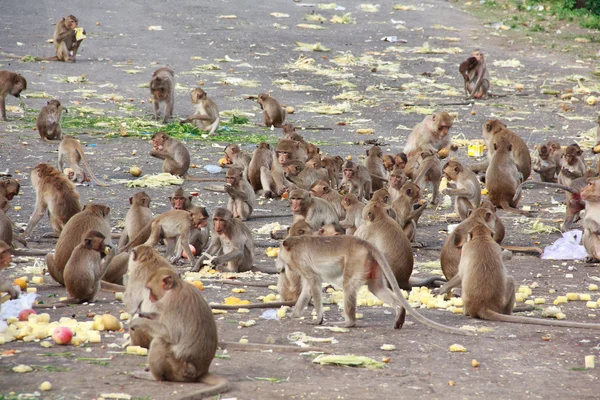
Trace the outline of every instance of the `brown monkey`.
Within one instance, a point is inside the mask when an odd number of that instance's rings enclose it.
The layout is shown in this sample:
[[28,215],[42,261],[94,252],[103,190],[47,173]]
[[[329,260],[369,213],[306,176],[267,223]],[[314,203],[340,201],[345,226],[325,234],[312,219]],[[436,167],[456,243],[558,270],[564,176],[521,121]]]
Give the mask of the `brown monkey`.
[[431,204],[438,204],[438,200],[439,189],[442,173],[441,163],[436,153],[430,150],[421,152],[415,165],[416,173],[413,173],[413,180],[416,185],[420,187],[424,187],[424,183],[430,182],[432,189],[432,195]]
[[268,127],[274,126],[275,127],[281,127],[281,126],[285,120],[286,112],[284,108],[280,105],[276,99],[265,93],[261,93],[258,97],[258,101],[263,111],[263,118],[264,124]]
[[396,167],[391,171],[389,178],[389,185],[388,190],[390,194],[390,199],[393,203],[393,201],[400,196],[400,192],[403,185],[408,181],[408,177],[406,176],[401,168]]
[[227,208],[232,214],[234,218],[239,218],[243,221],[247,220],[256,206],[256,200],[254,191],[248,182],[243,176],[242,169],[232,168],[227,171],[226,176],[227,183],[224,188],[230,198],[228,202]]
[[172,195],[168,197],[170,203],[173,209],[180,210],[189,210],[193,206],[192,202],[192,198],[191,194],[187,193],[181,186],[174,191]]
[[600,178],[592,178],[581,193],[582,199],[586,202],[585,208],[586,212],[583,218],[582,223],[584,229],[583,238],[583,244],[589,256],[586,260],[586,262],[600,263],[600,238],[598,234],[600,231],[600,220],[598,211],[600,208]]
[[342,206],[341,202],[343,197],[336,191],[331,188],[326,181],[322,180],[318,180],[310,186],[310,191],[313,196],[321,198],[327,201],[332,205],[336,212],[339,220],[345,219],[345,210]]
[[146,286],[150,292],[149,297],[158,310],[158,316],[151,315],[151,318],[144,318],[146,314],[132,322],[131,328],[134,332],[139,329],[147,331],[153,337],[148,354],[148,364],[150,372],[136,373],[136,377],[150,380],[184,382],[201,382],[210,386],[193,394],[193,398],[200,398],[219,394],[229,390],[229,383],[226,378],[211,374],[208,370],[216,352],[218,341],[216,324],[210,308],[197,288],[181,279],[177,273],[169,268],[161,268],[149,277]]
[[[150,204],[151,200],[148,194],[142,191],[141,190],[128,199],[131,206],[126,215],[125,220],[125,226],[121,234],[119,244],[119,248],[124,248],[130,240],[134,237],[148,224],[152,221],[153,217],[150,208]],[[149,235],[144,238],[140,239],[146,241]]]
[[320,236],[335,236],[342,235],[345,233],[340,230],[342,229],[332,224],[327,224],[325,225],[324,225],[319,229],[318,234]]
[[[188,210],[197,209],[196,217],[198,221],[197,225],[192,227],[189,238],[189,244],[195,247],[197,253],[201,252],[207,245],[210,237],[210,232],[208,228],[208,223],[209,215],[205,207],[201,206],[193,206]],[[171,260],[174,264],[181,259],[183,252],[183,248],[179,240],[176,247],[175,255]]]
[[[276,258],[276,266],[279,271],[279,275],[277,284],[277,288],[281,298],[284,301],[297,301],[302,289],[301,276],[295,271],[290,270],[280,258]],[[287,238],[295,236],[313,235],[315,232],[305,220],[298,220],[292,224],[292,225],[288,230]]]
[[60,122],[62,111],[68,112],[68,110],[62,106],[58,100],[54,99],[47,102],[47,105],[42,108],[37,118],[36,126],[41,139],[46,142],[50,143],[50,140],[60,140],[62,132]]
[[478,66],[479,62],[475,57],[471,56],[464,60],[459,66],[459,71],[462,76],[464,80],[464,88],[466,96],[469,97],[471,93],[470,94],[470,89],[472,89],[471,79],[471,75],[474,75],[473,70]]
[[307,168],[304,163],[298,160],[294,160],[289,162],[284,168],[285,178],[294,185],[291,185],[305,190],[309,190],[313,183],[319,180],[323,180],[328,179],[327,170],[321,169]]
[[194,114],[186,119],[180,121],[180,124],[192,122],[201,129],[209,132],[209,135],[214,135],[216,130],[217,130],[220,122],[219,109],[212,99],[209,98],[204,90],[198,87],[191,92],[191,101],[196,110]]
[[57,242],[55,253],[46,255],[46,262],[48,267],[48,271],[55,281],[64,286],[64,269],[73,251],[87,232],[92,231],[100,232],[106,239],[108,244],[112,246],[110,220],[110,208],[100,204],[89,204],[84,207],[82,211],[76,214],[65,224]]
[[263,194],[266,198],[277,197],[281,196],[286,190],[290,183],[284,176],[287,164],[293,161],[297,161],[306,162],[307,158],[305,148],[301,147],[301,142],[285,139],[280,139],[277,144],[273,157],[272,165],[270,170],[262,165],[260,169],[260,177]]
[[426,208],[429,202],[425,202],[415,209],[415,205],[419,203],[420,197],[420,190],[418,186],[412,182],[406,182],[398,192],[399,193],[395,200],[392,201],[391,207],[396,216],[396,220],[404,232],[410,242],[414,242],[418,220]]
[[[56,52],[56,57],[46,58],[44,60],[70,62],[76,62],[76,55],[83,39],[77,40],[75,29],[78,27],[78,20],[73,14],[60,19],[56,25],[53,37],[53,42]],[[85,31],[81,32],[85,35]]]
[[451,139],[448,135],[453,123],[452,117],[446,111],[441,111],[425,117],[422,122],[418,123],[413,129],[407,140],[404,152],[407,156],[427,150],[431,150],[437,153],[443,148],[457,150],[451,144]]
[[548,144],[552,156],[553,156],[556,166],[556,175],[558,175],[559,174],[562,167],[563,160],[564,150],[558,141],[549,141]]
[[401,152],[396,154],[394,158],[395,164],[395,169],[398,168],[402,170],[405,168],[408,161],[408,157],[407,156],[404,152]]
[[[0,271],[10,265],[12,261],[11,245],[1,240],[0,241]],[[18,286],[14,286],[10,280],[0,280],[0,292],[4,292],[8,293],[11,299],[17,299],[20,295],[20,289]]]
[[254,151],[250,162],[248,166],[248,179],[255,192],[259,191],[262,187],[261,182],[261,169],[264,167],[266,171],[270,171],[273,160],[273,153],[270,144],[265,142],[260,142]]
[[149,85],[153,104],[153,116],[154,120],[159,120],[159,107],[161,102],[165,102],[164,116],[163,123],[168,123],[168,122],[172,115],[174,106],[174,90],[175,86],[174,73],[170,68],[158,68],[153,74]]
[[479,183],[475,174],[470,170],[465,168],[457,161],[449,161],[444,165],[443,170],[445,176],[448,182],[455,182],[455,189],[447,188],[442,191],[443,194],[454,197],[454,201],[455,211],[462,220],[466,219],[468,210],[479,207],[481,200],[481,191]]
[[382,160],[382,151],[380,147],[374,144],[370,149],[366,151],[367,156],[365,160],[365,165],[370,175],[372,183],[372,190],[375,191],[380,189],[385,186],[388,181],[386,178],[386,170],[384,167]]
[[494,153],[487,169],[486,174],[486,188],[488,191],[488,197],[492,204],[507,211],[516,213],[527,214],[527,212],[517,209],[518,203],[520,196],[514,197],[517,193],[517,189],[522,181],[522,175],[519,171],[512,152],[513,146],[506,137],[497,136],[493,138],[491,148]]
[[24,237],[30,237],[33,230],[41,220],[47,209],[49,216],[51,225],[55,233],[60,233],[67,222],[70,218],[81,210],[81,206],[79,200],[79,195],[74,186],[64,175],[49,164],[41,163],[32,169],[30,177],[32,186],[36,194],[36,208],[32,214],[25,230]]
[[338,224],[339,220],[336,212],[333,206],[326,200],[316,197],[311,196],[310,192],[302,189],[292,189],[289,193],[288,201],[294,217],[294,222],[300,219],[304,219],[311,227],[315,231],[319,229],[322,225],[329,224]]
[[[369,290],[387,304],[393,305],[396,309],[395,328],[401,328],[405,319],[406,311],[420,322],[434,328],[453,333],[469,334],[458,329],[445,326],[425,318],[414,309],[403,296],[391,269],[384,256],[371,244],[354,236],[341,235],[332,237],[304,236],[291,237],[284,240],[278,256],[291,270],[296,271],[302,276],[302,291],[292,314],[293,318],[299,318],[312,297],[317,317],[314,323],[323,324],[323,310],[321,298],[321,285],[323,278],[340,282],[344,290],[344,327],[352,327],[356,325],[356,298],[357,290],[362,284],[367,283]],[[392,290],[388,289],[386,281],[391,285]]]
[[0,177],[0,198],[5,198],[10,201],[14,198],[14,196],[18,195],[20,190],[20,184],[18,180],[14,178],[6,177]]
[[365,204],[359,201],[356,195],[349,193],[342,196],[341,204],[344,209],[346,214],[344,219],[339,222],[340,226],[345,229],[347,235],[353,235],[357,229],[361,225],[362,219],[362,212],[365,206]]
[[386,175],[389,181],[389,176],[390,174],[393,170],[395,166],[395,162],[394,155],[390,154],[384,154],[381,159],[383,164],[383,166],[386,172]]
[[512,152],[518,169],[522,176],[523,181],[527,180],[531,174],[531,157],[526,143],[521,137],[509,129],[502,123],[498,120],[487,120],[482,126],[482,134],[488,151],[487,156],[487,160],[483,162],[471,165],[470,169],[476,172],[486,170],[494,154],[494,150],[492,144],[492,139],[505,138],[512,146]]
[[62,303],[80,303],[93,301],[101,286],[101,281],[108,269],[109,264],[115,255],[115,251],[110,244],[105,243],[105,237],[102,233],[92,230],[86,233],[83,240],[79,245],[75,247],[64,269],[63,273],[64,283],[70,298]]
[[[245,272],[250,270],[253,265],[254,249],[254,242],[251,231],[243,222],[233,216],[231,212],[224,208],[216,208],[213,213],[213,222],[211,243],[205,253],[211,256],[218,256],[210,259],[210,265],[217,267],[226,272]],[[202,255],[191,271],[198,271],[204,266],[204,260],[208,259],[208,256]]]
[[15,97],[19,98],[22,91],[27,89],[27,81],[20,75],[13,72],[4,70],[0,70],[0,119],[6,122],[6,109],[5,102],[7,95],[11,95]]
[[85,182],[87,178],[83,170],[78,163],[82,162],[87,170],[89,175],[98,186],[108,186],[107,184],[100,181],[95,175],[89,164],[79,141],[73,137],[67,135],[62,138],[58,150],[58,164],[59,170],[64,171],[64,158],[66,157],[70,167],[74,172],[67,177],[77,183],[78,176],[81,176],[81,182]]
[[371,178],[366,167],[355,163],[348,159],[343,165],[343,178],[340,187],[343,187],[348,184],[349,186],[349,191],[354,193],[355,191],[359,200],[371,198],[372,184]]
[[541,182],[554,182],[557,180],[555,179],[557,168],[555,159],[552,154],[550,146],[545,144],[541,144],[537,149],[538,154],[538,158],[534,161],[533,166],[533,171],[539,174]]
[[464,315],[487,320],[542,325],[600,329],[600,324],[589,324],[563,321],[522,317],[510,315],[512,313],[515,301],[515,285],[514,278],[508,274],[503,263],[502,248],[493,239],[492,231],[486,224],[479,222],[474,225],[469,232],[466,242],[461,236],[456,244],[461,250],[461,258],[457,275],[440,289],[440,293],[446,293],[454,287],[461,286],[461,296],[464,302]]
[[479,50],[472,51],[472,57],[476,59],[477,65],[472,68],[468,71],[469,77],[469,81],[466,85],[467,91],[467,98],[488,98],[490,94],[489,92],[490,84],[489,75],[484,57],[484,53]]
[[25,250],[21,249],[15,249],[13,245],[13,241],[18,241],[21,245],[26,247],[27,245],[26,241],[18,234],[13,231],[13,223],[7,215],[5,210],[8,209],[8,199],[0,196],[0,240],[8,244],[13,255],[24,256],[44,256],[50,251],[42,250],[35,250],[29,249]]
[[336,156],[332,157],[325,157],[321,160],[321,164],[322,168],[324,168],[328,171],[329,181],[332,188],[339,189],[340,181],[340,175],[342,171],[342,167],[344,162],[340,156]]
[[225,157],[230,164],[223,165],[223,167],[228,168],[237,168],[243,171],[243,175],[245,179],[248,179],[248,171],[249,165],[251,161],[251,155],[241,149],[238,145],[234,144],[230,144],[226,146],[225,151]]
[[[578,144],[574,144],[567,146],[564,152],[562,167],[558,176],[558,183],[562,185],[569,186],[573,180],[584,176],[586,169],[585,163],[582,156],[583,152]],[[567,194],[567,202],[569,199],[569,194]]]

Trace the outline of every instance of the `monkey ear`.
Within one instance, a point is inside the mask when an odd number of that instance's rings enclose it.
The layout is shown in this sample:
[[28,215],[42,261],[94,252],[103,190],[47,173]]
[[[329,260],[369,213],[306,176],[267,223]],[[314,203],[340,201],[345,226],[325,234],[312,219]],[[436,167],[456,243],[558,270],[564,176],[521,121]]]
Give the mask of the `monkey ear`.
[[389,196],[384,196],[384,202],[387,203],[388,203],[389,200]]
[[436,115],[434,112],[432,115],[432,121],[436,122],[435,121],[436,119]]
[[369,156],[369,150],[366,150],[366,155]]
[[84,239],[84,247],[88,249],[91,249],[92,247],[92,240],[88,238]]
[[473,210],[474,209],[468,209],[466,212],[467,219],[471,214],[472,214]]
[[109,215],[110,211],[110,207],[106,206],[104,210],[103,215],[105,216]]
[[287,227],[286,233],[287,232],[289,234],[291,227]]
[[87,207],[87,205],[84,205],[82,209],[82,211],[86,209]]
[[[129,200],[130,205],[132,205],[133,199],[133,197],[130,197]],[[169,197],[169,201],[171,201],[171,197]]]
[[368,212],[367,216],[369,220],[369,221],[373,222],[375,218],[374,214],[372,212]]
[[268,142],[266,145],[266,148],[270,150],[271,148],[270,144]]
[[288,240],[287,239],[282,242],[282,246],[284,249],[289,251],[290,245]]
[[454,167],[454,171],[457,175],[459,173],[459,169],[456,165],[456,167]]
[[491,211],[487,211],[485,214],[484,219],[486,222],[490,222],[493,218],[493,213]]
[[330,192],[330,188],[329,186],[325,186],[323,189],[324,194],[325,193],[329,193]]
[[298,232],[299,235],[303,235],[307,232],[303,229],[299,229]]
[[414,191],[410,188],[408,188],[406,189],[406,193],[408,196],[412,196],[413,192]]
[[487,123],[485,128],[488,132],[492,130],[492,125],[491,123]]
[[497,150],[497,144],[495,143],[493,144],[494,150]]
[[512,151],[512,144],[509,144],[508,147],[508,151]]
[[169,290],[173,288],[173,277],[170,275],[164,275],[162,279],[162,286],[163,290]]

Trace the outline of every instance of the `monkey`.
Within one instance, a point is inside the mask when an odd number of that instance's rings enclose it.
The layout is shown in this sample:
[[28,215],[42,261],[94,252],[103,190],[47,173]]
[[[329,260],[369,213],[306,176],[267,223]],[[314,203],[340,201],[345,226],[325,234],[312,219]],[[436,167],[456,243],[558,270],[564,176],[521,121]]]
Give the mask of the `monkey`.
[[[208,228],[208,224],[209,214],[205,207],[201,206],[193,206],[188,210],[196,209],[199,211],[196,216],[198,221],[197,225],[192,227],[190,231],[189,244],[195,248],[197,253],[201,252],[205,248],[209,241],[210,237],[210,232]],[[175,254],[171,261],[174,263],[178,262],[181,258],[183,254],[183,248],[180,241],[178,241],[176,247]]]
[[[297,301],[302,289],[301,277],[297,271],[293,271],[286,267],[284,262],[278,257],[276,260],[276,266],[279,270],[279,274],[277,284],[277,289],[283,301]],[[287,238],[295,236],[313,235],[315,232],[305,220],[298,220],[291,225],[288,229]]]
[[286,111],[279,103],[276,99],[265,93],[261,93],[258,97],[258,102],[261,107],[263,111],[263,119],[265,126],[269,127],[273,126],[277,128],[281,127],[281,126],[285,120],[286,115]]
[[324,169],[306,168],[304,163],[303,163],[298,160],[292,160],[284,168],[285,178],[290,182],[292,187],[297,187],[308,191],[310,188],[316,181],[328,179],[328,172]]
[[368,200],[371,198],[372,184],[371,178],[365,166],[357,164],[350,160],[346,160],[343,165],[343,178],[340,187],[344,187],[345,185],[349,185],[349,192],[356,192],[359,200],[365,199]]
[[413,174],[413,181],[418,187],[423,187],[423,183],[428,182],[432,185],[432,196],[431,203],[435,205],[438,204],[439,196],[439,189],[442,173],[441,165],[438,157],[435,152],[430,150],[421,152],[415,165],[416,170],[416,174]]
[[390,154],[384,154],[381,159],[383,164],[384,169],[386,172],[386,177],[389,181],[389,177],[395,166],[395,162],[394,155]]
[[[75,29],[78,27],[78,20],[73,14],[60,19],[56,25],[53,37],[53,42],[56,52],[56,57],[45,58],[43,60],[69,62],[76,63],[76,55],[83,39],[77,40]],[[85,29],[81,33],[86,34]]]
[[[153,217],[150,208],[151,199],[147,193],[141,190],[128,199],[131,206],[126,215],[125,220],[125,226],[121,234],[119,242],[119,248],[124,248],[127,244],[129,240],[138,235],[139,232],[148,224],[152,221]],[[139,240],[147,240],[149,235]]]
[[[11,246],[10,244],[0,240],[0,271],[10,265],[12,261]],[[4,292],[8,293],[11,300],[19,298],[20,294],[20,289],[18,286],[14,286],[10,280],[0,280],[0,292]]]
[[556,182],[556,179],[555,179],[557,168],[555,159],[551,151],[551,147],[545,144],[541,144],[537,149],[538,157],[533,164],[533,171],[539,174],[541,182]]
[[227,183],[225,186],[225,190],[230,197],[226,208],[231,212],[234,218],[239,218],[243,221],[247,221],[256,205],[256,200],[254,190],[248,182],[243,176],[242,170],[236,168],[232,168],[227,171],[226,176]]
[[226,145],[225,151],[225,157],[230,164],[223,165],[223,167],[228,168],[237,168],[242,170],[243,172],[244,179],[248,180],[248,171],[249,165],[251,161],[251,156],[246,152],[240,149],[238,145],[232,144]]
[[390,194],[390,198],[391,202],[392,202],[400,196],[400,192],[403,185],[408,181],[408,177],[406,176],[401,168],[396,167],[391,171],[389,178],[389,185],[388,190]]
[[447,188],[442,191],[442,194],[454,197],[454,201],[455,211],[459,216],[462,221],[467,218],[467,210],[479,207],[481,200],[481,191],[479,183],[475,174],[470,170],[465,168],[457,161],[448,161],[443,168],[443,172],[448,182],[456,182],[456,189]]
[[395,165],[395,169],[398,168],[402,170],[405,168],[408,161],[407,155],[403,152],[399,152],[401,153],[397,153],[394,157]]
[[44,256],[50,251],[44,250],[39,250],[29,249],[25,250],[21,249],[15,249],[13,245],[13,241],[19,242],[22,246],[27,247],[27,242],[18,234],[13,231],[13,224],[9,217],[6,214],[6,209],[8,209],[8,199],[0,196],[0,241],[7,243],[10,247],[11,254],[19,256]]
[[383,164],[382,159],[382,149],[377,145],[373,145],[370,149],[366,151],[365,167],[366,167],[370,175],[372,183],[372,190],[375,191],[385,186],[388,181],[386,178],[386,171]]
[[173,209],[180,210],[189,210],[193,206],[192,201],[192,196],[183,189],[183,187],[179,187],[175,189],[172,195],[168,197],[169,201]]
[[512,152],[513,146],[507,137],[503,137],[499,136],[492,139],[492,144],[490,148],[494,153],[487,169],[486,174],[486,188],[488,191],[488,198],[493,205],[500,207],[506,211],[528,215],[527,212],[517,209],[518,203],[520,196],[513,198],[517,192],[517,187],[522,183],[522,176],[517,167],[515,159]]
[[288,201],[294,217],[294,222],[300,219],[304,219],[311,227],[312,229],[316,231],[326,224],[338,224],[339,220],[336,212],[333,206],[326,200],[316,197],[311,196],[310,192],[302,189],[294,189],[289,192]]
[[14,198],[14,196],[18,195],[20,190],[20,185],[19,181],[14,178],[8,177],[0,177],[0,202],[2,199],[6,199],[4,206],[0,207],[5,212],[7,212],[10,206],[9,202]]
[[248,180],[256,193],[262,188],[261,181],[261,169],[264,167],[266,171],[270,170],[273,160],[273,153],[270,144],[265,142],[260,142],[254,151],[248,167]]
[[471,78],[470,74],[473,74],[473,71],[477,65],[478,66],[479,62],[476,57],[471,56],[464,60],[459,66],[459,71],[462,76],[464,80],[464,86],[465,94],[467,97],[471,94],[469,90],[471,89]]
[[600,329],[600,324],[590,324],[523,317],[511,315],[515,301],[515,285],[514,278],[508,274],[503,262],[502,249],[493,239],[493,231],[484,223],[478,222],[470,229],[466,240],[462,237],[457,237],[456,245],[461,249],[461,257],[458,272],[453,278],[440,289],[440,293],[446,293],[455,287],[461,285],[461,294],[464,304],[464,311],[465,315],[486,320],[553,326]]
[[85,234],[82,242],[74,248],[64,269],[63,274],[64,283],[70,298],[62,302],[76,304],[93,301],[101,286],[101,281],[108,269],[108,265],[116,254],[111,245],[105,242],[105,236],[98,231],[90,230]]
[[161,102],[165,102],[164,116],[163,123],[167,124],[172,115],[174,106],[174,93],[175,83],[173,70],[169,68],[158,68],[153,74],[149,85],[153,104],[153,116],[154,120],[159,120],[159,107]]
[[50,223],[55,233],[60,234],[63,228],[70,218],[81,210],[81,205],[79,201],[79,195],[74,186],[64,175],[49,164],[41,163],[32,169],[30,177],[32,186],[36,194],[36,207],[32,214],[25,230],[24,237],[30,237],[33,230],[38,224],[48,209]]
[[169,137],[167,133],[159,131],[153,134],[151,141],[154,148],[150,153],[151,156],[164,160],[162,167],[162,171],[174,175],[180,176],[187,180],[202,182],[209,182],[222,181],[222,179],[208,178],[199,178],[188,175],[188,171],[190,164],[190,156],[186,147],[180,142],[173,138]]
[[316,180],[310,187],[310,191],[312,196],[321,198],[327,201],[332,205],[335,210],[339,220],[344,219],[346,214],[344,209],[341,205],[342,197],[337,191],[333,190],[325,180]]
[[419,203],[420,197],[420,190],[418,186],[412,182],[406,182],[398,192],[398,196],[392,202],[391,207],[396,216],[396,220],[410,242],[414,242],[418,220],[428,205],[428,202],[423,202],[418,208],[414,209],[415,204]]
[[[558,176],[558,183],[562,185],[569,186],[571,185],[572,180],[582,177],[586,171],[586,167],[582,156],[583,152],[577,143],[567,146],[564,152],[562,167]],[[567,193],[567,203],[571,195]]]
[[549,141],[547,145],[548,145],[551,154],[554,159],[556,166],[556,175],[558,175],[559,174],[562,167],[563,161],[564,150],[558,141]]
[[265,166],[261,166],[260,171],[260,178],[264,198],[280,197],[286,190],[290,183],[284,176],[285,172],[284,170],[288,163],[295,161],[306,162],[307,158],[305,149],[301,147],[301,142],[286,139],[280,139],[277,144],[270,170]]
[[346,235],[353,235],[358,227],[361,225],[362,217],[362,212],[366,204],[359,202],[357,196],[351,193],[343,195],[341,200],[341,204],[345,211],[346,215],[344,219],[339,222],[340,226],[346,230]]
[[[384,256],[375,246],[355,236],[340,235],[328,237],[308,236],[298,236],[284,239],[278,256],[290,269],[299,273],[302,278],[302,291],[291,316],[298,319],[312,297],[316,313],[316,324],[323,324],[323,310],[321,298],[321,283],[324,278],[331,282],[340,283],[344,291],[344,311],[345,321],[341,326],[350,327],[356,326],[356,294],[358,288],[366,282],[370,291],[387,304],[394,305],[396,312],[394,328],[401,328],[405,319],[406,311],[420,322],[436,329],[465,335],[469,333],[439,324],[424,317],[411,307],[400,291],[394,275]],[[391,284],[392,290],[387,287],[386,280]]]
[[[253,264],[254,250],[254,242],[251,231],[241,220],[234,218],[231,212],[224,208],[216,208],[213,212],[212,218],[213,222],[211,242],[206,252],[209,256],[218,256],[210,259],[210,265],[217,267],[226,272],[245,272],[250,270]],[[196,272],[200,270],[208,256],[202,255],[191,271]]]
[[336,236],[341,235],[346,233],[342,232],[340,228],[332,224],[327,224],[325,225],[324,225],[319,229],[318,234],[320,236]]
[[146,330],[153,337],[148,354],[148,364],[150,371],[136,374],[138,378],[162,381],[189,382],[201,382],[209,386],[194,393],[193,398],[217,395],[229,390],[229,383],[226,378],[208,373],[209,368],[216,351],[218,343],[216,324],[210,308],[197,288],[181,279],[175,270],[168,268],[160,268],[149,277],[145,285],[149,292],[149,298],[158,310],[158,316],[145,319],[146,313],[132,322],[131,328],[134,332],[139,329]]
[[191,101],[196,110],[194,114],[187,118],[180,121],[180,124],[189,123],[193,123],[204,131],[208,131],[210,135],[214,135],[219,126],[220,119],[218,107],[214,101],[208,97],[206,92],[202,88],[198,87],[191,92]]
[[77,182],[79,176],[81,176],[81,183],[85,182],[87,178],[83,170],[78,163],[82,162],[87,170],[89,175],[97,185],[105,187],[109,185],[99,180],[95,175],[88,162],[81,145],[76,138],[67,135],[62,138],[58,150],[58,167],[60,171],[64,171],[64,158],[68,159],[69,167],[73,170],[72,177],[70,174],[67,178],[72,178],[73,182]]
[[598,193],[600,186],[600,178],[592,178],[588,180],[588,184],[581,193],[581,197],[585,202],[585,214],[583,218],[582,223],[584,229],[583,238],[583,244],[589,256],[585,261],[589,263],[596,263],[600,262],[600,240],[598,233],[600,230],[600,223],[598,220],[598,212],[600,201]]
[[54,99],[47,102],[47,105],[42,108],[37,118],[36,126],[39,134],[42,140],[48,143],[52,140],[60,140],[62,132],[60,122],[62,111],[68,112],[68,110],[61,105],[60,101]]
[[451,139],[448,135],[453,123],[453,119],[446,111],[442,111],[431,114],[425,117],[422,122],[418,123],[413,129],[407,140],[406,145],[403,152],[408,156],[425,151],[430,150],[437,153],[443,148],[455,150],[458,148],[451,145]]
[[296,129],[292,124],[288,122],[288,123],[282,125],[281,127],[283,136],[288,139],[299,140],[295,138],[298,137],[303,139],[298,141],[302,141],[304,140],[302,136],[297,133]]
[[468,71],[469,77],[469,83],[465,82],[468,99],[478,98],[484,99],[488,98],[490,94],[489,92],[490,84],[489,75],[484,57],[484,53],[479,50],[472,51],[472,57],[476,59],[477,65],[472,68]]
[[336,156],[332,157],[326,157],[322,158],[321,163],[322,168],[325,168],[328,172],[330,186],[335,189],[339,189],[340,185],[340,175],[342,171],[342,166],[344,162],[340,156]]
[[19,99],[22,91],[27,89],[27,82],[25,78],[18,74],[10,71],[4,70],[0,70],[0,119],[6,122],[6,108],[5,103],[7,95],[11,95]]
[[512,144],[513,150],[512,152],[519,172],[522,174],[522,180],[526,181],[531,174],[531,157],[526,143],[521,137],[509,129],[502,123],[498,119],[488,120],[482,125],[482,135],[488,150],[487,155],[487,160],[470,166],[471,170],[475,172],[485,171],[487,169],[495,151],[492,145],[492,139],[501,137],[506,139]]

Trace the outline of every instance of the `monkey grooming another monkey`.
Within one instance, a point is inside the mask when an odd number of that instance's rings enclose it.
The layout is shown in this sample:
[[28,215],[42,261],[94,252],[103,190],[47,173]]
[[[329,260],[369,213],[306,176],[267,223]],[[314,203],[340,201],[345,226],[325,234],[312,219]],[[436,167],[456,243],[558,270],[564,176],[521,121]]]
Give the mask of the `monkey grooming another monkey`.
[[[0,240],[0,271],[10,265],[12,261],[11,246],[4,241]],[[12,281],[8,280],[4,280],[0,279],[0,292],[5,292],[9,294],[11,300],[20,297],[20,288],[17,286],[13,286]]]
[[49,214],[50,223],[55,233],[60,233],[67,222],[70,218],[81,210],[81,206],[79,200],[79,195],[74,186],[64,175],[49,164],[41,163],[32,169],[30,177],[32,186],[36,194],[36,207],[32,214],[25,230],[24,237],[30,237],[33,230],[43,217],[47,209]]
[[256,200],[254,191],[248,182],[243,176],[242,170],[236,168],[232,168],[227,171],[226,176],[227,183],[224,188],[230,198],[228,202],[227,208],[232,214],[234,218],[239,218],[243,221],[247,220],[256,206]]
[[286,113],[285,109],[281,106],[277,100],[269,95],[264,93],[260,93],[258,97],[258,102],[261,107],[263,111],[263,119],[265,126],[269,127],[273,127],[280,128],[284,121],[285,121]]
[[186,119],[180,121],[180,124],[192,122],[201,129],[209,132],[209,135],[214,135],[216,130],[217,130],[220,122],[219,109],[212,99],[209,98],[204,90],[198,87],[191,92],[191,101],[196,110],[194,114]]
[[47,102],[47,105],[42,108],[37,118],[36,126],[39,134],[42,140],[48,143],[52,140],[60,140],[62,134],[60,122],[62,111],[68,112],[68,110],[62,106],[58,100],[54,99]]
[[454,201],[455,211],[459,216],[463,220],[467,218],[467,210],[479,207],[481,200],[481,191],[479,183],[475,174],[470,170],[465,168],[457,161],[448,161],[443,168],[443,172],[449,183],[454,181],[456,185],[455,189],[447,188],[442,191],[443,194],[454,197]]
[[[211,241],[206,253],[211,256],[217,256],[210,260],[210,265],[218,268],[223,271],[230,272],[245,272],[250,270],[253,265],[254,249],[254,242],[251,231],[243,222],[233,216],[229,210],[222,208],[216,208],[213,213],[213,224]],[[197,272],[204,266],[204,260],[210,258],[203,254],[195,265],[192,271]]]
[[93,230],[86,233],[82,242],[75,248],[70,256],[63,273],[65,286],[69,294],[70,298],[61,303],[73,303],[77,304],[93,301],[101,286],[101,281],[108,269],[109,264],[115,255],[115,250],[107,243],[105,243],[105,236],[101,233]]
[[153,116],[154,120],[159,120],[159,109],[161,101],[165,103],[163,123],[167,124],[172,115],[174,106],[174,91],[175,87],[174,72],[169,68],[158,68],[153,74],[149,85],[153,104]]
[[22,91],[27,89],[27,82],[24,77],[16,73],[10,71],[4,70],[0,70],[0,119],[6,122],[6,107],[5,103],[7,95],[11,95],[19,99]]
[[260,166],[260,177],[264,198],[280,197],[285,192],[287,187],[291,184],[285,177],[285,169],[289,163],[295,161],[306,162],[307,158],[306,150],[302,147],[302,143],[297,141],[286,139],[280,139],[277,143],[276,149],[273,155],[273,159],[270,170],[264,166]]
[[[451,139],[448,135],[453,123],[453,119],[446,111],[442,111],[431,114],[425,117],[422,122],[418,123],[413,129],[407,140],[404,152],[409,157],[414,154],[425,151],[430,150],[436,153],[445,148],[455,150],[457,148],[451,145]],[[406,160],[403,162],[406,164]]]
[[[363,240],[353,236],[342,235],[329,237],[313,236],[298,236],[284,239],[278,257],[292,270],[300,274],[302,278],[302,291],[292,314],[292,318],[299,318],[312,297],[316,313],[316,320],[310,324],[323,324],[323,310],[321,296],[321,284],[324,279],[334,284],[341,284],[344,292],[344,313],[345,321],[341,325],[345,327],[352,327],[356,325],[356,303],[357,289],[365,283],[373,294],[386,303],[396,308],[394,328],[398,329],[402,327],[407,311],[420,322],[433,328],[449,333],[469,335],[469,333],[458,329],[445,326],[426,318],[412,308],[402,294],[391,269],[382,253],[374,246]],[[392,291],[388,287],[386,281],[391,285]]]
[[69,174],[68,178],[73,180],[76,183],[80,175],[82,183],[86,181],[86,176],[79,164],[82,161],[89,175],[97,185],[105,187],[109,185],[99,180],[95,175],[89,164],[79,141],[73,137],[67,135],[62,138],[58,150],[58,167],[62,172],[64,169],[64,158],[68,159],[69,166],[73,171],[72,178]]

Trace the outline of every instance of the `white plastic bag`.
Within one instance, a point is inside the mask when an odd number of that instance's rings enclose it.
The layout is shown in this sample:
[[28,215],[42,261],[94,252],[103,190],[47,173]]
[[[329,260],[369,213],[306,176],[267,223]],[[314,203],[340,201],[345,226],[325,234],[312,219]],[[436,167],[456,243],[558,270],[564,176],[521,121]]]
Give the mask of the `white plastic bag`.
[[580,244],[582,237],[582,231],[578,230],[573,230],[562,233],[563,237],[557,240],[552,244],[544,248],[544,249],[541,259],[567,260],[581,260],[588,256],[587,252],[584,247]]
[[0,309],[0,320],[6,320],[10,317],[18,317],[19,313],[23,310],[27,309],[31,309],[38,294],[35,293],[20,294],[22,295],[17,299],[11,300],[3,303]]

